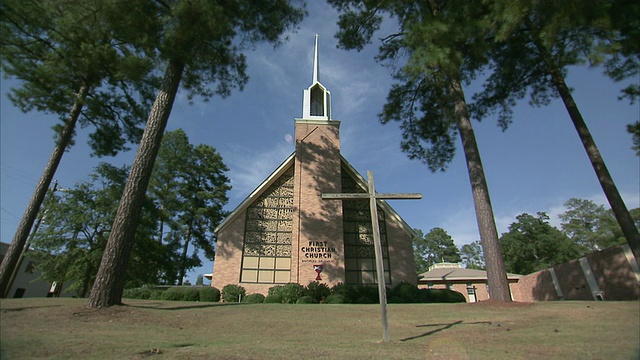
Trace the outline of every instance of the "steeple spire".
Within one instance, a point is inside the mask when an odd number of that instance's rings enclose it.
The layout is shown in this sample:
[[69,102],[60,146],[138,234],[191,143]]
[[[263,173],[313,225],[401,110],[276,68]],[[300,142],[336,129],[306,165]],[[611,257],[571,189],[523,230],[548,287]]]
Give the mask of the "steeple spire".
[[331,93],[319,82],[319,61],[318,36],[316,33],[315,38],[313,72],[313,80],[311,86],[304,90],[303,105],[303,115],[302,119],[306,120],[323,121],[331,121]]
[[319,68],[318,39],[319,35],[317,33],[315,36],[315,45],[314,56],[313,77],[312,84],[314,84],[319,81]]

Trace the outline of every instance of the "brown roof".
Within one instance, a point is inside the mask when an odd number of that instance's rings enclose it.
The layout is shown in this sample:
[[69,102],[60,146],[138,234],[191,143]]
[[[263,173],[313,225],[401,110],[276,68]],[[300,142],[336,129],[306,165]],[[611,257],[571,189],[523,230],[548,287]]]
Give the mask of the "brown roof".
[[[461,268],[453,268],[450,267],[446,268],[436,268],[418,275],[419,282],[430,282],[453,281],[476,280],[487,280],[487,275],[486,271]],[[510,280],[515,280],[520,279],[521,275],[507,273],[507,278]]]

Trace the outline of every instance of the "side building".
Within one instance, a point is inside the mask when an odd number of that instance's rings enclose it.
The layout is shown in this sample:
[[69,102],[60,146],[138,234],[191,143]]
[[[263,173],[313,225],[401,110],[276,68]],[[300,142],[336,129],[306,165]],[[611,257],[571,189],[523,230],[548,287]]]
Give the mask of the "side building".
[[[51,295],[50,292],[52,284],[39,279],[41,274],[36,268],[36,262],[29,256],[29,252],[26,252],[21,262],[20,262],[12,283],[7,294],[7,298],[38,297],[46,297]],[[10,244],[2,242],[0,245],[0,262],[1,262],[8,250]]]

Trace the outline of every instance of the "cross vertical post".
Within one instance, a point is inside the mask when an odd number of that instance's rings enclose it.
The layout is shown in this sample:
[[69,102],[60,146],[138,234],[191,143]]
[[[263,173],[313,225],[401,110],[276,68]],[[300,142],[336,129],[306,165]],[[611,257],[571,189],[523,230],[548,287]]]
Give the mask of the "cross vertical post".
[[374,241],[374,246],[376,263],[376,267],[378,287],[382,326],[383,330],[383,342],[390,342],[390,336],[388,324],[387,311],[386,283],[384,270],[382,249],[380,235],[375,189],[373,175],[372,171],[368,171],[368,189],[370,204],[370,209],[372,225],[372,230]]
[[377,204],[377,199],[421,199],[423,195],[414,193],[410,194],[376,194],[373,176],[373,171],[367,171],[368,181],[368,193],[344,193],[322,194],[322,199],[336,199],[340,200],[353,199],[369,199],[372,228],[372,232],[374,243],[378,289],[381,308],[381,319],[383,330],[383,342],[389,342],[390,338],[387,315],[386,283],[385,279],[384,270],[382,249],[378,219]]

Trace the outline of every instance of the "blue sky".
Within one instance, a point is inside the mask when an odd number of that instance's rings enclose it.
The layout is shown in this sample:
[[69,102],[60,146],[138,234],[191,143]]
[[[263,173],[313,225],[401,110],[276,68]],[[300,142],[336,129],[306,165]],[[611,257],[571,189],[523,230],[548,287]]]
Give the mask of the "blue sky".
[[[294,134],[294,118],[302,116],[302,91],[311,84],[314,36],[319,33],[320,80],[332,93],[332,117],[341,121],[341,142],[343,156],[364,176],[369,169],[374,172],[376,187],[379,192],[415,192],[424,194],[422,200],[398,200],[389,202],[411,226],[427,232],[434,227],[442,227],[453,237],[458,247],[479,239],[468,175],[459,140],[456,156],[446,172],[432,173],[421,162],[409,159],[400,149],[401,133],[397,123],[380,125],[377,115],[381,110],[392,81],[389,70],[374,61],[378,46],[375,42],[360,52],[336,49],[336,13],[321,2],[308,4],[309,14],[296,33],[289,33],[289,41],[276,49],[269,45],[261,45],[247,52],[250,80],[243,92],[236,91],[227,99],[214,98],[207,103],[197,100],[189,106],[184,93],[180,93],[169,120],[168,130],[182,128],[194,144],[204,143],[217,148],[230,170],[228,174],[232,182],[227,209],[232,210],[294,150],[294,143],[287,140],[287,134]],[[505,232],[518,214],[544,211],[550,215],[552,224],[559,226],[558,214],[564,212],[563,203],[573,197],[587,199],[606,204],[601,188],[561,100],[555,100],[544,108],[531,108],[525,100],[515,108],[514,123],[503,133],[493,118],[473,123],[485,169],[499,233]],[[22,215],[54,146],[51,127],[57,121],[55,117],[34,113],[23,114],[7,101],[6,92],[17,82],[1,79],[0,122],[1,176],[0,180],[1,234],[3,242],[10,242]],[[623,84],[615,83],[602,75],[601,69],[577,68],[570,70],[567,82],[618,187],[629,208],[639,207],[640,160],[631,149],[632,142],[625,126],[639,119],[639,107],[617,99]],[[92,158],[87,144],[88,130],[78,130],[75,144],[63,158],[55,178],[63,188],[85,180],[100,160],[118,165],[131,163],[135,149],[114,158]],[[189,275],[193,282],[198,274],[211,272],[212,264],[207,262]]]

